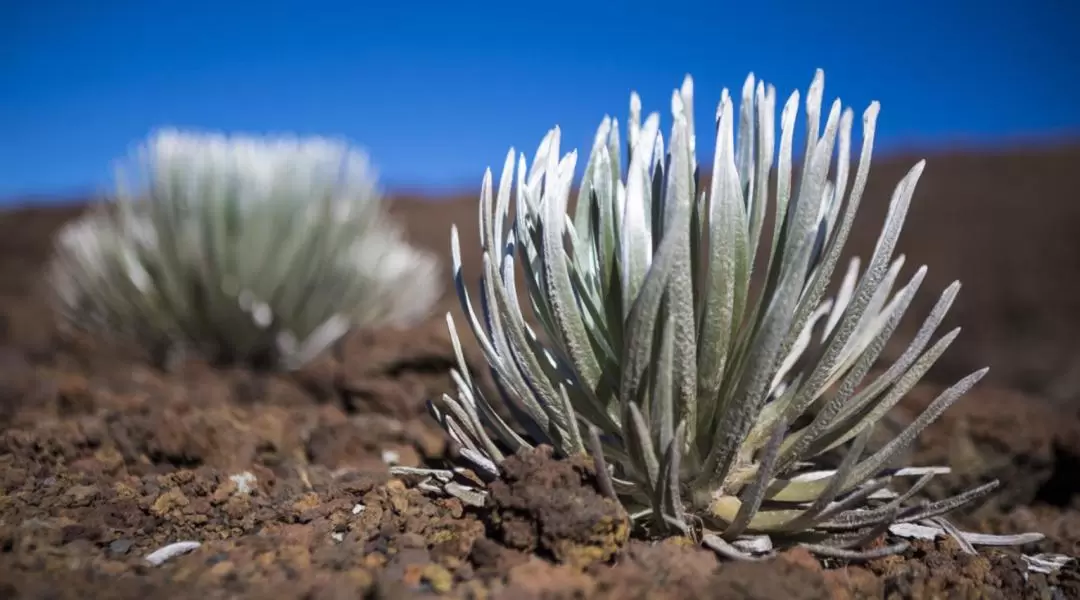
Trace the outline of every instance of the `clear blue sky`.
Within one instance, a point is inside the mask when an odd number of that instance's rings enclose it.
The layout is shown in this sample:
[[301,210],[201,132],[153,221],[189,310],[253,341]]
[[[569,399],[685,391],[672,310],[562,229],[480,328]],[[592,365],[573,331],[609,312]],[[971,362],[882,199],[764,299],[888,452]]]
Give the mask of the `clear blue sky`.
[[[738,90],[749,70],[777,85],[780,102],[794,89],[805,90],[816,67],[825,68],[827,100],[839,96],[860,111],[873,98],[883,102],[879,136],[883,148],[960,142],[1001,144],[1010,138],[1080,133],[1078,6],[1076,0],[895,2],[838,0],[810,3],[754,1],[548,2],[308,1],[0,0],[0,198],[23,194],[107,190],[113,162],[156,127],[165,125],[251,132],[291,132],[342,136],[369,149],[387,187],[477,188],[485,166],[498,167],[511,144],[531,154],[549,126],[562,125],[565,143],[584,151],[605,112],[624,120],[630,89],[641,92],[646,108],[667,114],[671,91],[688,71],[695,77],[699,123],[709,123],[722,86]],[[711,157],[713,136],[706,130],[698,147]]]

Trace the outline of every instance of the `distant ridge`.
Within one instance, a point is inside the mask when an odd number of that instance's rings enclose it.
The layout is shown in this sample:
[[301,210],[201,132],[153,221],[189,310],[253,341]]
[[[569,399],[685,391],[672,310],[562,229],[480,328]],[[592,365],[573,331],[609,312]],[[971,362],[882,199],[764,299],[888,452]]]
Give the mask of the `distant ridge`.
[[[872,171],[899,163],[909,164],[924,158],[932,165],[943,160],[990,158],[1007,158],[1013,156],[1080,154],[1080,131],[1074,134],[1018,136],[991,142],[959,139],[935,145],[894,143],[891,148],[876,150]],[[488,165],[478,166],[473,183],[444,186],[402,185],[386,185],[388,196],[394,199],[408,201],[441,202],[475,196],[478,192],[483,171]],[[0,212],[31,206],[48,207],[69,207],[85,205],[102,195],[100,191],[68,190],[54,193],[42,192],[0,198]],[[853,160],[857,158],[859,139],[853,139]],[[490,165],[493,171],[502,167]],[[708,172],[702,172],[703,177],[708,178]],[[579,154],[587,150],[579,149]]]

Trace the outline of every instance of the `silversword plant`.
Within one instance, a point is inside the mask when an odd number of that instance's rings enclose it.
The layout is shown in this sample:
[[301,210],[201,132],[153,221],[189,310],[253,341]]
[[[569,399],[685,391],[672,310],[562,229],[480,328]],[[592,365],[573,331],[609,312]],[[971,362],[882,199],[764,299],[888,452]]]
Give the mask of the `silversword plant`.
[[355,326],[408,323],[426,315],[441,292],[438,259],[409,245],[386,213],[368,158],[362,151],[335,140],[194,133],[168,129],[157,132],[132,155],[137,190],[122,180],[115,201],[105,203],[59,231],[48,277],[56,310],[63,323],[87,331],[132,339],[161,358],[179,350],[197,353],[217,362],[237,362],[287,368],[302,365]]
[[[515,423],[506,422],[469,373],[452,318],[447,318],[458,353],[457,393],[431,408],[479,473],[495,478],[506,455],[544,442],[563,454],[588,453],[595,459],[601,488],[647,528],[691,534],[726,556],[748,558],[769,552],[776,542],[797,543],[834,557],[880,555],[903,550],[905,542],[863,549],[888,531],[892,538],[950,533],[964,545],[1027,543],[1041,535],[987,536],[958,531],[943,515],[992,491],[996,481],[934,503],[914,503],[915,495],[947,467],[897,468],[891,464],[919,433],[987,373],[980,369],[948,388],[894,438],[872,452],[867,441],[876,424],[906,395],[956,338],[958,329],[933,339],[960,287],[957,282],[945,289],[904,352],[885,369],[873,369],[924,280],[925,266],[897,286],[904,258],[893,253],[924,162],[918,162],[896,186],[879,239],[866,266],[852,260],[833,298],[825,298],[866,186],[879,107],[875,102],[864,113],[858,163],[852,161],[853,112],[834,101],[821,128],[824,75],[818,70],[805,101],[807,138],[799,177],[793,172],[794,135],[800,95],[794,92],[782,108],[777,152],[774,88],[748,77],[738,112],[725,89],[716,114],[717,145],[708,189],[699,183],[691,78],[671,96],[672,129],[665,148],[658,113],[642,118],[640,98],[631,96],[625,167],[617,120],[605,118],[597,132],[572,215],[569,202],[577,152],[560,157],[560,131],[556,127],[542,140],[531,164],[510,150],[496,191],[490,170],[484,176],[480,205],[480,241],[483,251],[479,312],[470,300],[462,271],[458,231],[452,230],[455,278],[466,315]],[[514,277],[519,264],[525,275],[525,294],[539,331],[527,322]],[[899,477],[914,481],[902,494],[890,486]],[[839,453],[839,467],[824,460]]]

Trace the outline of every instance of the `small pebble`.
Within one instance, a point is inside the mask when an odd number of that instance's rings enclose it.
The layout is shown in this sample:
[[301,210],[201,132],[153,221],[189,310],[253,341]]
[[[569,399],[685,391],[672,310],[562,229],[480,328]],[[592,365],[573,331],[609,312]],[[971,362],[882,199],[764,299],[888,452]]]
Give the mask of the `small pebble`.
[[110,543],[109,548],[109,552],[115,555],[122,555],[127,553],[133,545],[133,541],[128,539],[119,539]]
[[241,494],[250,494],[253,488],[253,485],[257,480],[256,476],[248,471],[243,471],[245,472],[230,476],[230,480],[236,485],[236,493]]

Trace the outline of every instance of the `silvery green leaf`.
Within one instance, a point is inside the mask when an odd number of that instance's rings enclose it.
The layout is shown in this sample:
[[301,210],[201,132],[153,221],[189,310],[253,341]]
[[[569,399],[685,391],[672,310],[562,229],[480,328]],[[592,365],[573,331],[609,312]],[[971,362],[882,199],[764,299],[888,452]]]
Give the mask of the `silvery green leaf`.
[[[1034,555],[1023,554],[1021,557],[1027,565],[1028,571],[1033,572],[1047,574],[1055,573],[1069,563],[1075,561],[1076,558],[1061,554],[1042,553]],[[1010,536],[1001,536],[1003,540],[1013,542],[1003,545],[1016,545],[1015,541],[1007,538]]]
[[[658,133],[659,119],[658,115],[652,113],[647,120],[641,132],[637,134],[639,147],[635,146],[627,172],[626,199],[620,233],[621,265],[622,269],[622,294],[624,299],[631,299],[637,296],[653,258],[652,253],[653,243],[652,234],[648,227],[648,215],[651,208],[651,178],[649,170],[649,163]],[[625,310],[629,310],[630,304],[626,303]]]
[[706,271],[703,293],[704,302],[699,327],[698,357],[699,387],[697,393],[701,401],[698,425],[699,431],[709,426],[723,402],[719,395],[726,371],[734,328],[735,298],[740,289],[748,285],[748,254],[744,210],[735,163],[733,140],[733,111],[729,100],[721,106],[718,140],[708,217],[709,245],[705,267]]
[[637,401],[641,383],[653,358],[652,346],[662,301],[670,278],[679,258],[678,248],[685,235],[678,225],[684,222],[688,217],[685,210],[680,210],[677,222],[673,221],[670,235],[665,236],[644,281],[640,292],[631,308],[625,329],[627,342],[624,347],[622,362],[622,376],[619,396],[623,405]]
[[[684,112],[676,112],[671,141],[670,166],[668,172],[668,184],[665,194],[665,219],[678,234],[675,264],[667,287],[666,304],[671,320],[671,338],[673,358],[673,420],[693,423],[697,422],[697,351],[695,311],[693,296],[693,280],[689,229],[694,200],[693,187],[692,135],[688,113],[692,113],[692,106],[683,106]],[[683,96],[675,95],[676,99],[689,98],[693,94],[689,77],[683,84]]]

